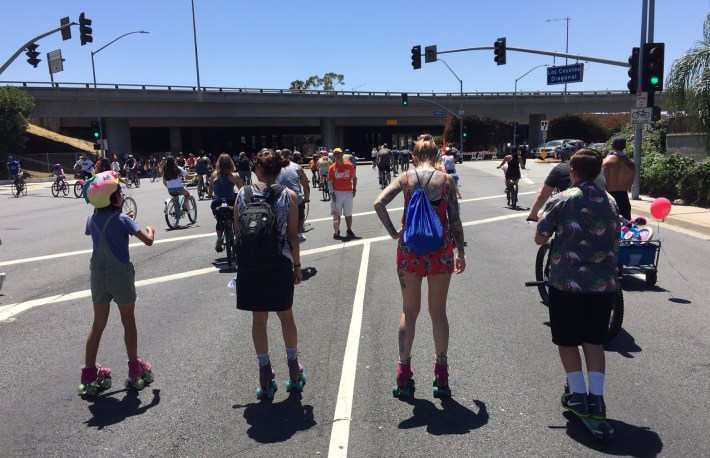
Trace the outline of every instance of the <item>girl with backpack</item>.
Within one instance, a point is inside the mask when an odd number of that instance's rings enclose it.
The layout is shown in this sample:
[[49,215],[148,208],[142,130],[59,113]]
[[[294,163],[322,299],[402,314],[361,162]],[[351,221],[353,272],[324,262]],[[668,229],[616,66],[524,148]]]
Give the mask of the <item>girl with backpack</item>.
[[294,291],[294,286],[302,281],[298,233],[298,204],[296,194],[284,186],[276,184],[276,179],[282,168],[288,165],[289,161],[271,150],[262,150],[257,156],[255,163],[255,172],[258,182],[242,187],[237,196],[234,215],[234,224],[237,235],[237,309],[252,311],[252,335],[259,366],[259,386],[256,398],[272,397],[277,388],[274,373],[271,366],[267,333],[268,312],[276,312],[281,323],[290,378],[286,385],[288,392],[294,387],[301,391],[305,382],[303,368],[298,362],[298,334],[292,310]]
[[[416,322],[421,306],[421,286],[423,278],[427,276],[428,290],[428,306],[432,324],[435,351],[434,382],[433,390],[435,396],[450,396],[448,381],[449,371],[447,358],[449,335],[449,326],[446,311],[446,301],[452,272],[461,273],[465,270],[464,237],[456,196],[456,187],[451,175],[436,169],[438,148],[430,134],[423,134],[415,143],[413,154],[414,168],[401,175],[380,193],[373,206],[381,221],[392,238],[398,240],[397,257],[397,272],[402,292],[403,308],[399,326],[399,361],[393,394],[407,396],[411,394],[413,372],[411,358]],[[411,210],[410,201],[420,188],[427,198],[424,204],[431,204],[442,229],[440,241],[431,252],[417,244],[416,223],[423,223],[406,217]],[[406,210],[400,228],[396,229],[391,220],[386,207],[400,192],[404,193]],[[404,235],[411,235],[409,245]],[[410,221],[410,227],[406,226],[405,221]],[[454,257],[454,247],[458,251]]]

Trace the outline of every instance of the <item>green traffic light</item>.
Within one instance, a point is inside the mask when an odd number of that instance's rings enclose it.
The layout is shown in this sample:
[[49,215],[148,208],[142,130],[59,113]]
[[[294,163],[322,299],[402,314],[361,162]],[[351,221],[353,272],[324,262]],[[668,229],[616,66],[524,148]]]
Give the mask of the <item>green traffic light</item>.
[[99,136],[100,136],[98,132],[94,132],[93,135],[95,138],[99,138]]
[[402,102],[404,106],[408,105],[408,102],[406,101],[404,101]]
[[467,132],[463,132],[463,137],[467,137]]
[[651,76],[650,81],[651,84],[655,86],[656,85],[659,83],[659,77],[657,76]]

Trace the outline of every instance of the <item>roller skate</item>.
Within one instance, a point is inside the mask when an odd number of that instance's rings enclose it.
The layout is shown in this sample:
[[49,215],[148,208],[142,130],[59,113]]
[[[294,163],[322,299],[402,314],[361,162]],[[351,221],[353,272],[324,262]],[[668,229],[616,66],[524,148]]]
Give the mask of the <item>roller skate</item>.
[[78,388],[79,395],[93,396],[111,387],[111,368],[103,368],[97,364],[91,367],[82,366],[81,382]]
[[306,375],[303,371],[303,367],[299,364],[297,359],[287,359],[290,377],[286,384],[286,389],[288,393],[294,390],[298,392],[302,392],[306,381]]
[[440,364],[436,363],[434,369],[435,377],[433,380],[433,396],[436,398],[447,398],[451,397],[451,391],[448,383],[449,369],[448,364]]
[[144,361],[140,358],[137,358],[136,360],[128,362],[129,376],[125,383],[126,388],[141,391],[144,387],[144,386],[153,382],[154,378],[152,371],[152,366],[150,362]]
[[256,395],[257,399],[267,398],[272,399],[278,388],[275,378],[275,373],[273,372],[270,362],[259,367],[259,377],[260,387],[256,389]]
[[406,364],[399,362],[398,364],[396,378],[396,384],[392,388],[393,397],[400,397],[405,398],[413,396],[415,389],[415,383],[413,378],[413,371],[411,368],[411,363]]

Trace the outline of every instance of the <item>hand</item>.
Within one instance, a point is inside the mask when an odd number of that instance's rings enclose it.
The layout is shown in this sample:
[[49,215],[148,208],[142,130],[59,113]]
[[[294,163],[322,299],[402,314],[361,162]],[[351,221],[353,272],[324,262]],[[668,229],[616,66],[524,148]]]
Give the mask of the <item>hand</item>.
[[356,191],[354,188],[352,192],[353,198],[355,196],[356,192]]
[[459,256],[457,255],[455,259],[455,273],[458,274],[463,273],[466,265],[465,256]]
[[397,230],[396,237],[392,237],[396,240],[402,237],[404,230],[404,226],[402,226]]
[[301,283],[302,281],[302,271],[300,266],[298,267],[294,267],[294,285],[297,285]]
[[304,202],[304,203],[308,203],[311,201],[309,199],[305,199]]
[[535,215],[529,215],[526,219],[526,221],[531,222],[536,222],[538,221],[538,217]]
[[148,225],[147,227],[146,225],[146,233],[151,236],[153,236],[155,232],[154,228],[152,226]]

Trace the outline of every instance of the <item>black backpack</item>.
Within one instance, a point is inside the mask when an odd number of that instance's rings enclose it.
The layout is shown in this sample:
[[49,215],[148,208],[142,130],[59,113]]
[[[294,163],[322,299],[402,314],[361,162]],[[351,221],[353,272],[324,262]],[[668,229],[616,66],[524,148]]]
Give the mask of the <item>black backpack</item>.
[[238,269],[245,271],[264,271],[273,268],[281,255],[281,247],[277,223],[277,215],[272,205],[285,189],[284,185],[272,185],[267,191],[265,197],[255,198],[251,184],[244,187],[245,206],[239,216],[239,228],[236,251],[237,255]]

